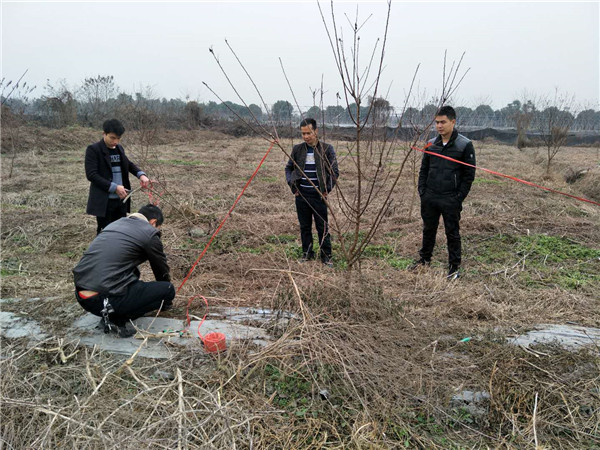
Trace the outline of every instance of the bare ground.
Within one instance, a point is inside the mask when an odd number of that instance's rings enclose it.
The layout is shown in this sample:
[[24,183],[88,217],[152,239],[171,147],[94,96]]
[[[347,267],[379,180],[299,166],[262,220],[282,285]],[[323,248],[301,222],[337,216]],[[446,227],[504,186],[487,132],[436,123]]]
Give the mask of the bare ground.
[[[420,220],[414,198],[413,173],[406,170],[394,205],[358,270],[345,270],[338,251],[334,270],[316,263],[298,264],[299,240],[293,200],[283,176],[284,155],[273,151],[211,248],[177,298],[171,317],[184,318],[188,296],[202,293],[212,305],[251,305],[297,312],[302,319],[283,328],[272,328],[279,340],[264,349],[252,349],[246,342],[230,345],[227,353],[212,359],[200,350],[178,350],[167,363],[137,358],[129,365],[112,355],[86,349],[69,340],[64,328],[82,313],[73,296],[71,271],[94,236],[95,219],[84,214],[88,186],[83,169],[84,148],[101,134],[80,128],[69,130],[28,130],[25,150],[16,155],[13,177],[7,177],[11,154],[2,154],[2,298],[50,298],[41,303],[21,301],[2,304],[2,309],[34,318],[55,336],[33,347],[25,341],[2,339],[2,442],[14,448],[72,447],[77,448],[234,448],[410,447],[433,448],[496,448],[500,447],[591,448],[600,446],[600,350],[594,347],[571,354],[557,346],[542,346],[537,353],[508,345],[505,340],[540,323],[574,323],[600,326],[600,208],[480,172],[463,209],[464,277],[456,284],[444,280],[446,253],[442,226],[432,268],[415,273],[405,270],[420,245]],[[229,138],[215,131],[163,133],[160,144],[146,151],[132,144],[126,150],[152,176],[167,182],[161,205],[167,214],[162,236],[177,286],[184,277],[269,145],[255,138]],[[576,195],[598,196],[598,148],[565,148],[555,159],[552,175],[546,176],[542,150],[521,150],[484,141],[475,143],[479,165]],[[490,398],[483,414],[449,404],[451,396],[464,390],[489,392]],[[353,170],[346,143],[338,142],[341,182],[351,187]],[[566,184],[562,176],[568,169],[593,168],[575,184]],[[132,199],[136,209],[149,198],[137,191]],[[204,307],[197,301],[189,312],[202,316]]]

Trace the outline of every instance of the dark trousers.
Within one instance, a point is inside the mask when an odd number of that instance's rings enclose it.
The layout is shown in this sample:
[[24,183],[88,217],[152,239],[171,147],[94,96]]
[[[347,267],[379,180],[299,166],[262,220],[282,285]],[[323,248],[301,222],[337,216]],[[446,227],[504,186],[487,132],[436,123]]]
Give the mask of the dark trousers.
[[105,227],[111,223],[121,218],[126,216],[126,206],[121,199],[109,199],[106,212],[104,217],[96,217],[97,221],[97,234],[99,234],[103,229]]
[[302,246],[302,250],[305,257],[314,258],[312,227],[313,217],[318,235],[320,246],[320,255],[321,259],[326,259],[330,258],[332,253],[330,236],[328,228],[327,207],[324,201],[319,197],[300,196],[295,196],[296,209],[299,222]]
[[115,312],[109,315],[110,320],[118,326],[124,326],[129,319],[134,320],[151,311],[158,310],[162,305],[170,305],[175,296],[175,289],[172,283],[163,281],[159,282],[150,282],[136,281],[128,286],[127,291],[124,295],[119,296],[109,295],[110,296],[100,294],[84,299],[80,297],[78,291],[82,289],[76,288],[76,298],[80,305],[87,311],[102,318],[101,312],[104,307],[104,299],[108,297],[109,302],[113,308]]
[[425,193],[421,199],[421,214],[423,221],[423,230],[422,247],[419,252],[421,259],[430,260],[432,256],[435,244],[440,215],[443,219],[448,248],[449,264],[452,265],[460,266],[461,262],[461,245],[460,228],[459,224],[462,210],[462,202],[454,196],[435,196],[435,194]]

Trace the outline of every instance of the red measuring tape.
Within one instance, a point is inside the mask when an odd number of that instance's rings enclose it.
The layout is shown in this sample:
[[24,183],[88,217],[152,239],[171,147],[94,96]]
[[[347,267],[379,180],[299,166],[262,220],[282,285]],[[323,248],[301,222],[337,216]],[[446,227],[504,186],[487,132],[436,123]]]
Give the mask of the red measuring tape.
[[158,206],[161,199],[165,191],[165,189],[164,188],[161,192],[157,192],[156,200],[155,201],[153,194],[154,186],[155,182],[151,181],[149,183],[149,189],[147,189],[147,194],[149,199],[149,203]]
[[470,164],[438,153],[427,151],[426,149],[432,146],[432,143],[428,143],[425,147],[421,148],[415,147],[410,147],[414,150],[445,159],[467,166],[472,167],[478,170],[482,170],[489,173],[506,178],[531,186],[544,190],[566,196],[581,201],[600,206],[600,203],[584,198],[542,186],[529,181],[524,180],[498,172],[488,169]]
[[[253,173],[244,186],[242,190],[225,216],[216,230],[213,234],[201,253],[190,269],[187,275],[177,289],[176,294],[180,291],[189,278],[199,262],[205,254],[215,238],[220,231],[224,224],[230,216],[237,204],[256,175],[275,144],[273,141]],[[208,304],[207,299],[200,295],[190,297],[186,310],[186,327],[181,332],[181,334],[185,333],[189,328],[191,322],[189,314],[189,309],[192,302],[197,296],[204,300],[207,310],[199,324],[197,332],[200,338],[204,343],[204,339],[200,332],[200,327],[205,320],[208,313]]]

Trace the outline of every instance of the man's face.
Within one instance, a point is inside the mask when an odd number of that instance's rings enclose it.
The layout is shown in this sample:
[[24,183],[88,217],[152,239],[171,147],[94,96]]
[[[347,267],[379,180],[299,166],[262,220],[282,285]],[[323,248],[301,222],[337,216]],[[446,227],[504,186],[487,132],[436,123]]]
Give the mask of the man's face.
[[103,133],[103,138],[105,143],[108,148],[113,149],[119,144],[121,137],[116,135],[115,133]]
[[313,147],[316,145],[318,140],[317,135],[317,130],[313,129],[312,125],[307,125],[309,126],[304,126],[300,127],[301,132],[303,140],[310,146]]
[[445,114],[440,116],[436,116],[435,120],[437,132],[444,138],[449,138],[452,134],[456,121],[457,120],[450,120]]

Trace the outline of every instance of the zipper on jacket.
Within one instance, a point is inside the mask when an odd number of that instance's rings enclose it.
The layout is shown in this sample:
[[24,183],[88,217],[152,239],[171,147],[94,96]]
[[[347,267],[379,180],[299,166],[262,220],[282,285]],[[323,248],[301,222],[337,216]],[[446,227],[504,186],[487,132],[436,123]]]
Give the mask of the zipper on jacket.
[[455,189],[459,188],[458,187],[457,182],[457,176],[455,172],[454,174],[454,179]]

